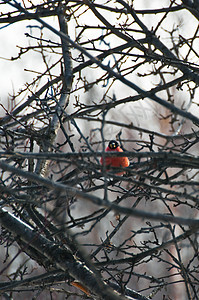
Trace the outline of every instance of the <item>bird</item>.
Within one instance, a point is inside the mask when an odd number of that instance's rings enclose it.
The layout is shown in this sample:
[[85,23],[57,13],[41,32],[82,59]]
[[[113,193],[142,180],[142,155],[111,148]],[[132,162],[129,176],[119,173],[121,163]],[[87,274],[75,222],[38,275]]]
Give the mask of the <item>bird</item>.
[[[105,165],[106,169],[107,170],[108,170],[112,167],[118,168],[120,167],[125,168],[129,166],[130,164],[128,157],[124,157],[113,156],[109,157],[105,157],[105,162],[102,156],[100,162],[101,165]],[[108,146],[105,151],[106,152],[123,152],[123,151],[119,145],[117,141],[113,140],[111,140],[108,145]],[[119,175],[122,175],[126,173],[126,171],[122,171],[115,174]]]

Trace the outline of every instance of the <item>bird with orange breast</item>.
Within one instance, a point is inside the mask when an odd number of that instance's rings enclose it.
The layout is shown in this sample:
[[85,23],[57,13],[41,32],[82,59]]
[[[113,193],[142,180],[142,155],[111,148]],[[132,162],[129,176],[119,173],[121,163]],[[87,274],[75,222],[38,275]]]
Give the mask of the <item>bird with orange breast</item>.
[[[113,156],[109,157],[105,157],[105,161],[103,158],[103,156],[100,160],[101,165],[105,165],[107,171],[113,167],[114,168],[124,168],[128,167],[130,163],[128,157],[122,157]],[[108,152],[123,152],[123,151],[119,145],[117,141],[113,140],[111,140],[108,145],[108,146],[105,151]],[[126,171],[122,171],[115,174],[119,175],[122,175],[126,173]]]

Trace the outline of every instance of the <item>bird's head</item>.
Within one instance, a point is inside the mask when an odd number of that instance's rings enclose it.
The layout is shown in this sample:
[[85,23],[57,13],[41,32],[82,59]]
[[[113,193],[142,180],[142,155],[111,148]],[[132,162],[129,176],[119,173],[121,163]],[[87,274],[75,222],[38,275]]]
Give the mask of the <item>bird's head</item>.
[[109,143],[108,147],[112,150],[116,149],[119,145],[117,141],[113,140],[112,139]]

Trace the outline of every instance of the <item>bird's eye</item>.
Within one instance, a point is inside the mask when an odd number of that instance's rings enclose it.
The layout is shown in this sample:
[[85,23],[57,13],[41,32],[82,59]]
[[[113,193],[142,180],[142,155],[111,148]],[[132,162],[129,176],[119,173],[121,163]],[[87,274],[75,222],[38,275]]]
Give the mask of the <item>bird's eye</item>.
[[109,148],[112,149],[116,149],[119,145],[117,141],[113,140],[112,139],[109,143]]

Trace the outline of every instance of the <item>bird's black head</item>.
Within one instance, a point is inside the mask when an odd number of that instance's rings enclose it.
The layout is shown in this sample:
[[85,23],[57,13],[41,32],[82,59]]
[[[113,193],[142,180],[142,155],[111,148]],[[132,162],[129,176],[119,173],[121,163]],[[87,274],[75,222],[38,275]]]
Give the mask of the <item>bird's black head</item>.
[[109,148],[114,150],[115,149],[119,146],[118,142],[114,140],[112,140],[110,141],[108,147],[109,145]]

